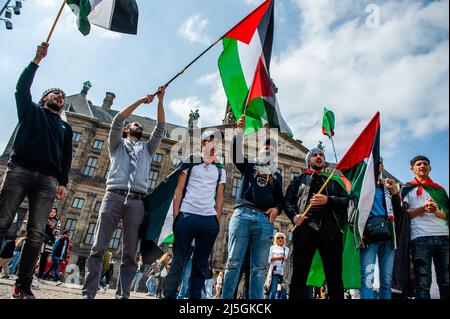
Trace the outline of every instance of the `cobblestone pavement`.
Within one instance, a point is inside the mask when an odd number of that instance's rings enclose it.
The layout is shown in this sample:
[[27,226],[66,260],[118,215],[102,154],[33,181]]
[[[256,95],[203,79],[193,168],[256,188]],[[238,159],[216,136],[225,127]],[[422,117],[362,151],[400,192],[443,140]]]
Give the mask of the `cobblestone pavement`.
[[[38,299],[81,299],[81,287],[79,286],[69,285],[63,284],[57,287],[55,282],[45,281],[41,280],[39,284],[39,289],[33,289],[33,292]],[[11,299],[11,293],[16,279],[0,279],[0,299]],[[109,289],[106,293],[102,291],[98,292],[96,299],[115,299],[115,290]],[[130,299],[155,299],[154,297],[146,296],[146,293],[132,293]]]

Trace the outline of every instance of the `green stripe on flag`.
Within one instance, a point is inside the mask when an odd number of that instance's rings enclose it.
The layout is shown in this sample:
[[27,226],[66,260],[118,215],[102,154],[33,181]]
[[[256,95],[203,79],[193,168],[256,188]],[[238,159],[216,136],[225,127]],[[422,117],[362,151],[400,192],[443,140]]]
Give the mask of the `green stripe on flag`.
[[70,7],[77,17],[77,22],[78,28],[81,33],[86,36],[90,33],[91,26],[88,17],[91,12],[91,5],[89,0],[66,0],[67,3],[69,7]]
[[239,57],[238,48],[238,42],[234,39],[224,38],[223,42],[224,50],[219,59],[219,68],[224,88],[234,114],[237,119],[244,114],[244,110],[247,100],[248,91],[249,89],[246,83]]
[[335,118],[334,113],[326,108],[324,108],[324,114],[322,128],[323,134],[326,135],[331,138],[333,135],[334,137]]

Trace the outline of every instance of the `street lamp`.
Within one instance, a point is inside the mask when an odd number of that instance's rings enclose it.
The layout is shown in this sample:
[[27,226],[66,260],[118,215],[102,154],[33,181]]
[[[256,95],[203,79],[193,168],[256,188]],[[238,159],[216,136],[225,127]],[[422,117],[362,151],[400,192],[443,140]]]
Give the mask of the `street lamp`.
[[[12,14],[11,9],[12,9],[15,15],[20,15],[22,6],[22,1],[26,1],[24,0],[15,0],[15,4],[14,5],[10,5],[11,0],[7,0],[5,4],[0,11],[0,20],[4,21],[5,22],[5,26],[7,30],[12,30],[13,28],[12,22],[9,20],[12,18]],[[3,13],[5,13],[4,16],[6,18],[2,18]]]

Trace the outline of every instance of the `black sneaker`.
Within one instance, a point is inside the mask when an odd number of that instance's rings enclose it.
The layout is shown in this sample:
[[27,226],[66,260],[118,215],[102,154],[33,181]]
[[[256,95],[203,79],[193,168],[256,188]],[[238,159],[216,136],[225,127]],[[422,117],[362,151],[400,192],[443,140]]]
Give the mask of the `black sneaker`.
[[36,299],[30,288],[24,288],[19,285],[16,285],[13,290],[12,294],[12,298],[15,299]]

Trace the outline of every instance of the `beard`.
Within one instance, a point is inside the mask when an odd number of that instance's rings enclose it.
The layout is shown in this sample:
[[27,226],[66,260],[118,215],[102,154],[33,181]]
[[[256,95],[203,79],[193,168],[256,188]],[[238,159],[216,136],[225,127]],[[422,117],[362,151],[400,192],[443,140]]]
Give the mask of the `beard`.
[[137,138],[140,141],[143,136],[143,132],[138,130],[134,128],[133,127],[130,131],[130,136]]
[[53,102],[49,102],[45,105],[49,108],[54,111],[58,113],[64,108],[64,105],[60,106],[57,104]]
[[323,163],[321,164],[311,164],[311,168],[316,171],[319,171],[324,169],[324,165]]

